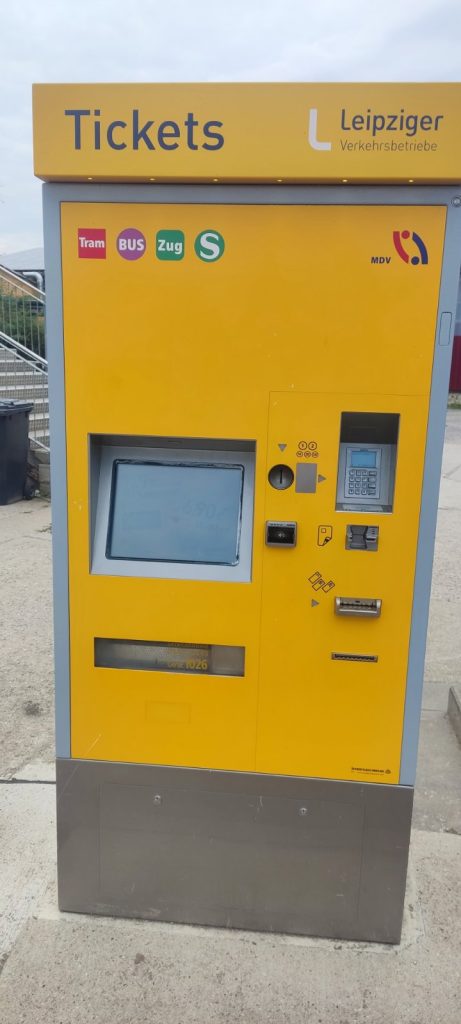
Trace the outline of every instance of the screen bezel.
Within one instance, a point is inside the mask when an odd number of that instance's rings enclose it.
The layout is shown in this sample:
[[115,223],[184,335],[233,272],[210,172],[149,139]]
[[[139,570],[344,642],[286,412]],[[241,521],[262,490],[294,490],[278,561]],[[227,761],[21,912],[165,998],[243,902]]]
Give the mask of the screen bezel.
[[[251,582],[252,566],[256,442],[252,441],[222,441],[210,439],[140,437],[125,435],[89,435],[90,491],[90,574],[125,577],[155,578],[233,582]],[[115,460],[170,462],[208,464],[238,465],[244,468],[241,508],[239,559],[236,565],[209,563],[150,561],[107,557],[106,548],[110,509],[112,473]]]

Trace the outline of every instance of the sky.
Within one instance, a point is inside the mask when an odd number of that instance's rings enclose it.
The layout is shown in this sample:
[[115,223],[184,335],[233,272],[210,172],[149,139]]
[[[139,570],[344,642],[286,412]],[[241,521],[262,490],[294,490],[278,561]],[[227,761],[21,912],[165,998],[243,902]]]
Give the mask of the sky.
[[117,0],[3,0],[0,18],[0,255],[42,245],[41,184],[33,177],[32,146],[31,86],[33,82],[283,81],[461,81],[461,0],[129,0],[123,5]]

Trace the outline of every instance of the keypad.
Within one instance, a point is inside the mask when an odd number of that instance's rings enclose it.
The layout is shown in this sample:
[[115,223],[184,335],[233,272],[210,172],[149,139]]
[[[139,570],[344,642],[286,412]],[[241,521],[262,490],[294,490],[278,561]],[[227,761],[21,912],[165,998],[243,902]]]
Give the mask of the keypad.
[[357,469],[349,468],[348,473],[348,496],[352,496],[372,498],[377,496],[377,470],[367,469]]

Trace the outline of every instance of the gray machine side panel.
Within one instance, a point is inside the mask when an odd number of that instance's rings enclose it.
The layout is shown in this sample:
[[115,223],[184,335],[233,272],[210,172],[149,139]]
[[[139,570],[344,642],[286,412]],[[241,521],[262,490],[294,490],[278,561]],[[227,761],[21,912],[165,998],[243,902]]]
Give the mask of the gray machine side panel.
[[50,203],[74,202],[85,203],[98,202],[119,203],[199,204],[254,205],[366,205],[417,206],[450,204],[452,197],[460,194],[461,184],[457,189],[453,186],[382,186],[280,185],[160,184],[103,184],[47,183],[42,187]]
[[368,941],[399,942],[401,932],[413,794],[413,789],[402,787],[170,767],[69,760],[57,761],[59,903],[61,910]]
[[[461,206],[447,206],[447,222],[435,341],[429,417],[427,434],[412,613],[404,722],[401,753],[400,784],[408,786],[415,785],[420,720],[424,674],[424,665],[437,515],[449,380],[459,281],[461,253]],[[442,331],[442,315],[447,312],[451,314],[451,333],[447,338]]]
[[[45,260],[47,279],[47,350],[49,365],[53,547],[56,699],[56,744],[58,757],[70,757],[70,693],[66,435],[65,408],[60,219],[61,202],[250,204],[375,205],[399,205],[410,206],[448,204],[457,192],[453,187],[345,186],[195,185],[141,185],[49,183],[43,186],[44,205]],[[441,446],[443,437],[444,410],[451,346],[437,349],[429,437],[434,463],[427,455],[418,560],[418,587],[414,606],[410,658],[411,666],[402,753],[402,783],[413,784],[416,757],[425,641],[430,584]],[[451,254],[451,268],[445,258],[442,287],[445,305],[440,304],[440,310],[455,310],[456,304],[458,261],[455,257],[456,224],[461,212],[448,205],[449,215],[446,252]]]
[[52,516],[54,626],[56,752],[58,757],[70,757],[70,694],[68,550],[66,431],[62,293],[60,206],[48,189],[44,187],[43,198],[46,287],[46,351],[48,362],[49,413],[50,421],[50,453]]

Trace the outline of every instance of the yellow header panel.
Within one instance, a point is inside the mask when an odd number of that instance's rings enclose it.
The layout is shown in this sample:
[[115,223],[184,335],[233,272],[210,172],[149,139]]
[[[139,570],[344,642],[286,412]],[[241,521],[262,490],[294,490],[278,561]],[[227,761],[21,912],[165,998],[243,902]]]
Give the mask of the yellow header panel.
[[101,84],[35,85],[33,90],[35,174],[46,181],[144,181],[385,182],[456,183],[461,181],[461,84],[306,84],[302,83],[258,84]]

